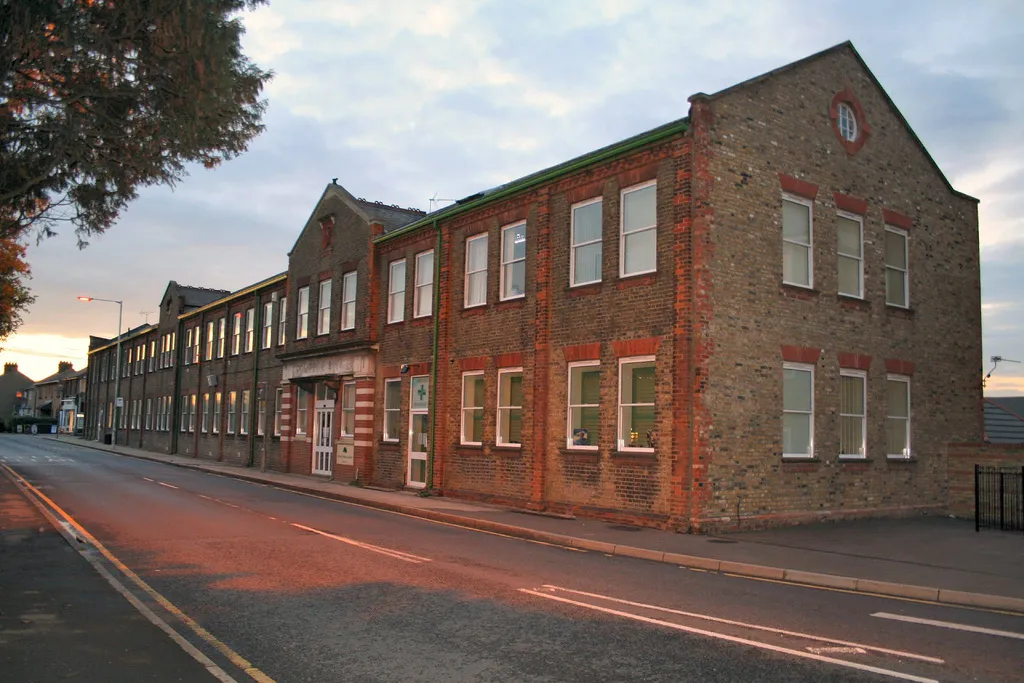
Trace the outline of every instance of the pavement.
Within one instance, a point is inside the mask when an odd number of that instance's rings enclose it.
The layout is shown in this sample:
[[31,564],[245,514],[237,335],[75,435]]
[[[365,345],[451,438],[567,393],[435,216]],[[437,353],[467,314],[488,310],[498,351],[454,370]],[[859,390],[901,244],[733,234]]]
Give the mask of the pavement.
[[505,507],[352,486],[348,484],[145,451],[124,446],[113,447],[80,438],[61,436],[58,440],[97,450],[188,468],[460,526],[590,550],[718,572],[851,591],[1024,613],[1024,534],[994,531],[975,532],[973,522],[940,516],[819,523],[771,530],[718,535],[690,535],[609,523],[604,521],[543,516]]

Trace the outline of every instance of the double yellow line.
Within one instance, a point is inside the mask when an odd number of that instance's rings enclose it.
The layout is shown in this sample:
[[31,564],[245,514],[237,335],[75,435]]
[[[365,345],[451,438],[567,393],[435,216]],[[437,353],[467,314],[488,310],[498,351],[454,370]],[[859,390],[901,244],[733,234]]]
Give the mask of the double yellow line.
[[33,495],[44,510],[52,511],[66,522],[86,541],[100,552],[114,567],[163,608],[182,622],[199,637],[258,683],[275,683],[275,681],[188,616],[161,594],[153,588],[114,555],[71,516],[51,499],[6,464],[0,464],[0,467],[15,484],[31,498]]

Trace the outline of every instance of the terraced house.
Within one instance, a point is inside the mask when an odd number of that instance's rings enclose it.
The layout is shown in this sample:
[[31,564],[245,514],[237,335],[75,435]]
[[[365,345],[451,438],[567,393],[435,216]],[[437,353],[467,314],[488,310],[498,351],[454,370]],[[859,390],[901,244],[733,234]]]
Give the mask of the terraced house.
[[[205,458],[353,481],[684,530],[776,524],[830,516],[914,514],[944,506],[947,444],[981,439],[981,332],[977,200],[955,191],[851,44],[845,43],[711,95],[693,94],[687,117],[458,202],[431,214],[356,199],[339,184],[328,185],[290,252],[288,271],[233,293],[169,286],[158,323],[126,337],[125,413],[90,418],[96,436],[118,423],[118,442]],[[90,406],[112,405],[112,343],[97,343],[91,352]]]

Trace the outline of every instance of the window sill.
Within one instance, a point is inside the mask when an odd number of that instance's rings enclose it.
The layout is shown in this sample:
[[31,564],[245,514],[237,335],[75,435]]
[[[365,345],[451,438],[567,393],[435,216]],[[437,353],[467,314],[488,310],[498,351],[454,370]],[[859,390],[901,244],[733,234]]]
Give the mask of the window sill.
[[378,442],[378,446],[385,448],[400,448],[400,440],[383,440],[383,439]]
[[603,282],[599,281],[576,285],[570,285],[565,290],[565,296],[568,298],[582,297],[596,295],[600,293],[602,288]]
[[846,464],[869,463],[873,461],[873,458],[862,457],[858,456],[847,456],[839,455],[836,461],[842,464]]
[[600,461],[601,453],[599,448],[584,449],[578,448],[570,448],[564,447],[559,449],[560,455],[568,459]]
[[892,463],[916,463],[918,459],[914,456],[891,456],[887,455],[886,458],[887,462]]
[[461,443],[457,445],[458,449],[468,450],[472,450],[483,451],[483,443]]
[[886,309],[889,314],[899,318],[908,319],[913,319],[915,315],[914,309],[897,305],[886,303]]
[[863,298],[839,293],[841,294],[837,294],[837,300],[843,307],[856,310],[865,310],[870,309],[872,305],[871,302]]
[[814,456],[784,455],[782,455],[782,463],[820,463],[823,461],[819,458]]
[[628,451],[618,450],[612,452],[612,460],[617,464],[623,464],[627,465],[631,464],[644,465],[657,464],[657,455],[655,451],[651,450],[632,450]]
[[496,450],[506,452],[513,453],[517,453],[522,452],[522,444],[495,444],[493,448]]
[[389,320],[386,324],[388,327],[400,325],[405,323],[404,319],[400,320],[392,321]]
[[657,271],[647,272],[628,275],[620,275],[616,287],[620,289],[637,286],[651,285],[655,283],[657,278]]
[[800,285],[792,284],[783,282],[780,286],[780,291],[786,296],[797,299],[806,300],[814,300],[820,296],[820,292],[812,287],[807,287]]
[[500,311],[515,308],[522,308],[525,301],[525,295],[517,298],[503,300],[498,303],[495,308]]

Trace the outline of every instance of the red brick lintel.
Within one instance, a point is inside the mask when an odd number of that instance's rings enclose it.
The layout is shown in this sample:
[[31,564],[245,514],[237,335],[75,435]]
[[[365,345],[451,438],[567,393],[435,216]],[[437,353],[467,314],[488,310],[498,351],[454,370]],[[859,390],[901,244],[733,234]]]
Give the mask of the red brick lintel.
[[885,224],[908,230],[913,227],[913,219],[908,216],[889,209],[883,208],[883,217]]
[[868,371],[870,368],[872,357],[870,356],[852,353],[838,352],[838,359],[840,368],[856,369],[864,371]]
[[512,353],[508,353],[495,356],[495,363],[498,368],[518,367],[522,367],[523,363],[523,356],[522,352],[516,352]]
[[867,201],[859,198],[837,192],[834,192],[834,198],[837,209],[860,215],[865,215],[868,209],[868,205]]
[[809,364],[816,364],[820,357],[821,349],[817,348],[805,347],[786,345],[782,345],[782,354],[784,361]]
[[818,186],[813,184],[782,173],[778,173],[779,179],[783,191],[789,193],[813,200],[817,198]]
[[587,360],[600,360],[601,346],[599,341],[594,343],[563,347],[563,354],[566,362],[573,362]]
[[486,356],[478,356],[480,357],[475,357],[460,359],[458,362],[460,370],[464,372],[485,370],[486,368],[488,357]]
[[905,375],[910,376],[914,374],[915,368],[915,364],[914,362],[897,359],[885,359],[885,367],[887,372],[893,374]]
[[660,344],[660,337],[650,337],[638,339],[612,342],[612,346],[616,357],[644,356],[649,355],[655,355]]

